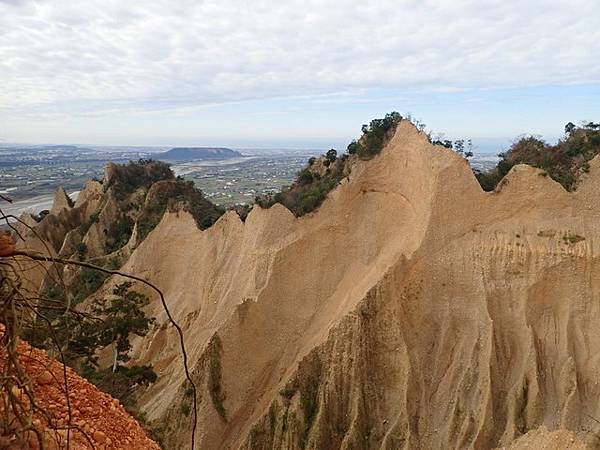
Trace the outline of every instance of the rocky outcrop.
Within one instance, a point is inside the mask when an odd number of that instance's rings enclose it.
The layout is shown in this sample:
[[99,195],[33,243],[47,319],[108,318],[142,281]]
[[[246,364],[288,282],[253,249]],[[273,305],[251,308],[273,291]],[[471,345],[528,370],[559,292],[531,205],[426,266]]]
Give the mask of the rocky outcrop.
[[61,186],[56,190],[55,196],[52,207],[50,213],[55,215],[59,214],[63,210],[68,210],[73,207],[73,203],[63,187]]

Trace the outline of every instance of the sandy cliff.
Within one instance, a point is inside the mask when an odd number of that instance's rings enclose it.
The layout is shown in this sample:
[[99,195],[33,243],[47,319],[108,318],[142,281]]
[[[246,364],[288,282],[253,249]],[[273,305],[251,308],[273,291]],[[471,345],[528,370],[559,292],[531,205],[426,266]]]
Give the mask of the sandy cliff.
[[[210,449],[384,448],[393,449],[492,448],[508,444],[521,435],[540,426],[584,432],[598,427],[591,417],[600,418],[597,351],[600,347],[597,256],[600,168],[597,164],[573,195],[535,169],[517,165],[497,192],[482,193],[466,162],[451,151],[432,146],[410,123],[403,122],[383,152],[370,161],[356,161],[349,179],[333,192],[317,213],[297,219],[280,205],[267,210],[253,209],[245,224],[230,212],[209,230],[199,231],[186,213],[169,214],[134,252],[124,269],[147,276],[162,288],[184,330],[195,379],[200,388],[198,445]],[[150,417],[163,424],[170,448],[186,448],[190,430],[169,426],[176,419],[188,423],[180,405],[188,403],[174,331],[166,325],[136,345],[136,357],[157,367],[161,379],[144,397]],[[165,321],[157,303],[153,312]]]
[[[354,160],[351,174],[328,198],[316,213],[297,218],[279,204],[267,210],[254,208],[244,223],[231,211],[210,228],[200,232],[189,213],[169,213],[133,252],[122,269],[146,277],[160,287],[184,331],[193,377],[199,389],[198,449],[390,449],[595,448],[600,414],[600,327],[598,246],[600,241],[600,161],[596,160],[576,192],[569,193],[537,169],[516,165],[496,192],[483,193],[465,160],[451,151],[433,145],[408,122],[402,122],[383,152],[369,161]],[[153,295],[152,313],[160,323],[150,335],[135,342],[134,362],[153,364],[160,378],[142,397],[142,407],[165,436],[167,448],[189,448],[191,393],[185,384],[177,337]]]

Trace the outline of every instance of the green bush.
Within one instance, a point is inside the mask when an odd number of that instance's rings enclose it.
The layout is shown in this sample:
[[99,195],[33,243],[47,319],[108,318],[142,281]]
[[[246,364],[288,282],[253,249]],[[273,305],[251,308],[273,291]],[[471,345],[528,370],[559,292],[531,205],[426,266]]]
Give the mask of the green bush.
[[356,154],[363,159],[368,159],[381,152],[386,143],[393,135],[397,126],[403,118],[396,112],[392,112],[385,115],[384,119],[374,119],[368,124],[362,125],[362,137],[357,141],[353,141],[348,145],[347,150],[349,154]]
[[[336,149],[330,149],[323,157],[323,165],[328,167],[324,175],[310,169],[316,161],[315,157],[308,159],[308,166],[299,172],[295,182],[289,187],[274,195],[263,195],[255,197],[255,203],[263,208],[268,208],[277,203],[283,204],[298,217],[316,210],[323,203],[329,192],[339,184],[347,172],[348,155],[344,154],[338,157]],[[391,137],[402,118],[397,112],[392,112],[385,115],[384,119],[374,119],[369,124],[362,127],[362,137],[357,141],[352,141],[348,146],[348,153],[364,159],[368,159],[379,153]]]
[[81,242],[77,244],[75,250],[76,250],[76,254],[79,259],[84,259],[88,251],[88,248],[86,244],[82,242]]
[[190,405],[183,403],[180,408],[181,412],[185,417],[189,416],[191,409]]
[[503,178],[515,164],[524,164],[543,169],[545,174],[561,184],[566,190],[571,191],[575,190],[581,174],[589,171],[589,161],[600,152],[600,131],[599,124],[591,123],[578,127],[570,122],[565,128],[567,134],[555,145],[551,145],[534,136],[526,136],[513,143],[507,151],[499,155],[500,160],[495,168],[489,171],[475,173],[477,179],[484,190],[489,191],[495,189]]
[[112,187],[116,198],[119,200],[124,200],[131,193],[142,187],[149,188],[154,182],[176,179],[172,171],[169,164],[163,162],[150,159],[141,159],[137,161],[131,161],[127,164],[115,166],[114,174],[106,188]]
[[120,365],[114,373],[110,368],[100,369],[96,369],[92,366],[86,365],[81,369],[81,375],[101,390],[109,394],[120,401],[128,412],[136,416],[140,414],[135,408],[135,394],[141,387],[148,386],[156,381],[157,376],[152,367],[148,365],[127,367]]
[[575,244],[577,243],[585,240],[585,237],[583,237],[579,235],[571,233],[566,233],[562,238],[564,243],[567,244]]
[[82,235],[85,235],[89,229],[92,225],[93,224],[98,222],[99,218],[99,212],[97,212],[90,215],[89,220],[81,224],[79,229]]
[[126,215],[122,215],[119,219],[110,226],[106,242],[107,244],[107,250],[109,254],[120,249],[128,243],[133,231],[134,223],[133,219]]
[[33,214],[33,217],[36,222],[41,222],[50,212],[50,211],[46,209],[41,211],[37,215]]
[[225,397],[222,387],[222,362],[221,362],[223,350],[221,339],[216,333],[210,340],[206,350],[208,377],[208,388],[213,405],[221,417],[226,421],[226,411],[223,404]]
[[174,211],[180,208],[191,213],[199,229],[208,229],[225,211],[205,198],[201,190],[197,189],[192,181],[184,181],[180,179],[161,181],[155,183],[149,190],[137,220],[139,241],[143,240],[156,226],[160,221],[167,210]]
[[272,196],[260,196],[256,198],[256,203],[263,208],[267,208],[276,203],[280,203],[290,210],[298,217],[316,210],[322,203],[325,199],[328,193],[336,187],[344,177],[345,168],[347,161],[347,157],[341,157],[336,159],[330,166],[324,176],[311,172],[307,167],[299,172],[296,182],[291,186]]
[[89,268],[83,268],[72,284],[72,291],[75,301],[79,302],[86,298],[93,293],[97,291],[107,278],[108,275]]

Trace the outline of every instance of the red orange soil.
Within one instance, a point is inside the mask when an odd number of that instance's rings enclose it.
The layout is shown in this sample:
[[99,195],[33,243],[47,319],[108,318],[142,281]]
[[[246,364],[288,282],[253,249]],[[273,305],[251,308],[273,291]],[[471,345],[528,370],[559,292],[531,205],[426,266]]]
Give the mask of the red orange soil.
[[[159,450],[158,445],[147,437],[139,423],[128,414],[120,403],[79,376],[71,369],[52,359],[44,352],[21,342],[18,347],[18,358],[31,383],[37,407],[33,416],[33,425],[43,439],[44,448],[52,450],[62,449],[79,450],[86,449]],[[0,448],[26,448],[39,449],[38,434],[31,430],[25,433],[24,442],[17,442],[17,438],[0,442]],[[11,391],[27,406],[29,401],[23,390],[13,385]],[[4,366],[6,359],[6,352],[0,356],[0,366]],[[66,395],[69,391],[70,415]]]

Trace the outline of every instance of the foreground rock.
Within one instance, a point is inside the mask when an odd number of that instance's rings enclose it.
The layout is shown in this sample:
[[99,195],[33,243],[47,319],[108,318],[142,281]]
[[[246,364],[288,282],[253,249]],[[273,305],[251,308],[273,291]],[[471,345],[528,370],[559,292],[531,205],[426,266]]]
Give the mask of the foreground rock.
[[[101,392],[69,368],[48,357],[44,352],[31,347],[22,342],[18,347],[19,361],[31,382],[37,407],[33,416],[33,428],[38,432],[31,430],[3,443],[8,446],[0,448],[21,449],[40,449],[39,436],[46,450],[68,449],[73,450],[95,449],[150,450],[159,450],[158,445],[148,438],[141,426],[127,413],[119,402],[108,395]],[[28,410],[29,401],[24,392],[17,387],[13,387],[13,393]],[[0,365],[4,366],[6,356],[0,354]],[[69,404],[65,393],[68,392]]]

